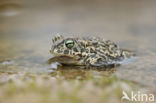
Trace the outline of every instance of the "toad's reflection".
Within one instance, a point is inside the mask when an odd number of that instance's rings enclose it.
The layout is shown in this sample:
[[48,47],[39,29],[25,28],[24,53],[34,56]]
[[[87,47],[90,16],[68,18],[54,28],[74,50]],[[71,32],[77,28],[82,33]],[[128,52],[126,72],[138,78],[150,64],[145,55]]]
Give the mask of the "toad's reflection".
[[58,66],[57,70],[54,72],[50,72],[50,75],[54,76],[58,77],[56,76],[63,77],[65,79],[77,79],[81,80],[91,77],[96,78],[100,78],[105,76],[106,77],[111,76],[114,72],[116,69],[117,68],[110,68],[102,70],[103,69],[89,68],[91,69],[86,68],[88,69],[82,67],[76,66],[69,66],[63,65],[65,66]]

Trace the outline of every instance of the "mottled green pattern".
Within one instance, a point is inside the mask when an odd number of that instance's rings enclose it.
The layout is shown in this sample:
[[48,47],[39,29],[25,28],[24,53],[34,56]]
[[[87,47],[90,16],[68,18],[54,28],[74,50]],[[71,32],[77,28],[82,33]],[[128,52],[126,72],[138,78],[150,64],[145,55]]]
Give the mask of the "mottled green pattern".
[[[121,63],[119,63],[119,62],[127,58],[130,58],[133,54],[133,53],[127,50],[122,49],[118,47],[118,45],[113,42],[109,40],[105,40],[98,38],[65,38],[61,35],[58,35],[58,34],[51,40],[53,41],[52,48],[50,52],[56,57],[54,58],[58,58],[58,59],[57,61],[63,64],[81,65],[88,66],[107,67],[111,65],[113,66]],[[72,44],[69,48],[67,44],[67,42],[71,42]],[[62,58],[62,60],[59,59],[60,58]],[[72,61],[71,63],[69,62]]]

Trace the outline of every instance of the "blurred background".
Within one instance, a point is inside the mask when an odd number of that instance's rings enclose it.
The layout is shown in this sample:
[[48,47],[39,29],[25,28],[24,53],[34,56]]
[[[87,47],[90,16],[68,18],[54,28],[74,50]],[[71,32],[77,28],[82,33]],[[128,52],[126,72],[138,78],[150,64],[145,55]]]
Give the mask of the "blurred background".
[[0,60],[3,64],[7,61],[14,61],[9,65],[0,65],[0,72],[13,71],[19,71],[40,72],[42,71],[47,72],[46,65],[46,61],[52,56],[49,52],[51,45],[51,39],[56,33],[60,33],[66,37],[75,36],[73,37],[97,36],[114,41],[122,47],[133,51],[137,56],[136,60],[131,63],[131,64],[119,67],[115,73],[118,77],[152,86],[156,85],[156,53],[155,41],[156,35],[156,0],[0,0]]

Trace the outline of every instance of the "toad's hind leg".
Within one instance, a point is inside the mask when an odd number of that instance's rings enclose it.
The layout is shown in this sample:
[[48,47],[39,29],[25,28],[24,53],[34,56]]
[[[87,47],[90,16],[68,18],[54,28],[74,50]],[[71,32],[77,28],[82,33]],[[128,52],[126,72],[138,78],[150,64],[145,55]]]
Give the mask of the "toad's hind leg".
[[85,63],[87,67],[94,67],[107,68],[112,68],[116,66],[116,65],[120,65],[117,63],[112,62],[112,60],[108,60],[108,58],[105,58],[99,55],[97,55],[93,54],[93,55],[88,56],[88,58],[86,58]]

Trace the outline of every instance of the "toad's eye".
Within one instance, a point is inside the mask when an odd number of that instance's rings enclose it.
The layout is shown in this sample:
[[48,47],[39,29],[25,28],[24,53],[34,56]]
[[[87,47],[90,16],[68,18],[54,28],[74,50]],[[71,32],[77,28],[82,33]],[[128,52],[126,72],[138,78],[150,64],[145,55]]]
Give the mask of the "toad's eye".
[[74,41],[70,39],[71,40],[66,40],[65,43],[66,47],[70,49],[74,46]]

